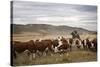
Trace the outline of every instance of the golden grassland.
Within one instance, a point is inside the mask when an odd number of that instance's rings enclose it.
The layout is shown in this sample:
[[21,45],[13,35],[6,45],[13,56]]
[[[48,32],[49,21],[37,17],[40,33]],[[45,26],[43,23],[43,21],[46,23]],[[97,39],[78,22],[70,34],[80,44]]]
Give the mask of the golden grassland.
[[[22,34],[13,34],[12,37],[13,41],[26,41],[40,39],[55,39],[59,37],[60,36],[60,37],[63,36],[65,38],[72,38],[71,35],[66,35],[68,34],[64,35],[38,35],[33,33],[24,33]],[[92,39],[96,37],[96,34],[83,34],[85,35],[80,35],[81,40],[82,39],[86,39],[87,38]]]

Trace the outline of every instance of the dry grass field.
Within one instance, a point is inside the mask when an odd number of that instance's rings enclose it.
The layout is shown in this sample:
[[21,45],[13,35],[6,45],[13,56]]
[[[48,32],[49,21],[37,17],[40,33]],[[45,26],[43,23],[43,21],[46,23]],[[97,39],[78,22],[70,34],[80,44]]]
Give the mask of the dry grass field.
[[[68,34],[64,35],[41,35],[36,33],[32,33],[31,31],[31,33],[27,32],[25,32],[21,34],[13,34],[13,41],[22,41],[22,42],[31,40],[42,39],[55,39],[59,37],[59,36],[63,36],[65,38],[71,38],[71,35],[66,35]],[[92,39],[96,37],[96,35],[94,34],[83,34],[85,35],[80,35],[81,40],[82,39],[86,39],[87,38]]]
[[[93,52],[89,50],[84,50],[83,48],[75,50],[74,51],[75,47],[73,47],[71,52],[59,53],[51,54],[53,55],[47,54],[46,56],[42,55],[43,56],[36,56],[36,58],[30,61],[29,58],[25,53],[17,54],[18,58],[17,59],[13,59],[14,66],[15,65],[34,65],[47,64],[51,64],[66,63],[80,62],[84,62],[97,61],[97,53],[95,52]],[[21,35],[17,34],[15,35],[13,35],[13,40],[16,41],[26,41],[40,39],[54,39],[58,37],[58,36],[62,36],[61,35],[51,36],[47,35],[49,36],[38,36],[27,34],[22,34],[24,35],[20,34]],[[81,37],[80,35],[81,39],[86,39],[87,37],[92,40],[92,39],[96,37],[96,35],[81,35]],[[70,34],[69,36],[64,36],[65,38],[68,37],[66,38],[71,38]]]
[[39,57],[38,56],[34,59],[30,61],[28,56],[22,53],[23,54],[18,54],[18,58],[17,59],[13,59],[14,61],[14,65],[37,65],[48,64],[52,64],[65,63],[71,63],[75,62],[73,63],[80,62],[78,63],[83,62],[90,62],[97,61],[97,54],[98,53],[89,51],[81,50],[77,50],[79,51],[75,51],[63,53],[62,54],[58,53],[50,55],[48,54],[47,56],[43,56]]

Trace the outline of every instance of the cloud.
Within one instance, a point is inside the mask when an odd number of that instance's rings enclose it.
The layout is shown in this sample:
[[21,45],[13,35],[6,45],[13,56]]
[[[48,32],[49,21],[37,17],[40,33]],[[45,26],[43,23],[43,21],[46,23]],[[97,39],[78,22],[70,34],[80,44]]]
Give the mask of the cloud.
[[[40,24],[38,23],[42,24],[46,24],[59,25],[64,25],[76,27],[80,27],[90,30],[98,30],[96,29],[97,23],[97,6],[83,5],[79,5],[65,4],[51,3],[35,2],[30,2],[26,1],[28,2],[22,1],[14,1],[13,4],[13,23],[18,24]],[[92,28],[94,29],[91,29]]]
[[78,18],[76,17],[40,17],[36,19],[38,20],[36,21],[44,21],[49,22],[53,21],[58,22],[74,22],[78,21]]
[[87,5],[83,5],[83,6],[78,7],[79,10],[83,12],[83,11],[86,12],[93,12],[91,13],[97,12],[97,6],[94,6],[90,5],[92,6]]

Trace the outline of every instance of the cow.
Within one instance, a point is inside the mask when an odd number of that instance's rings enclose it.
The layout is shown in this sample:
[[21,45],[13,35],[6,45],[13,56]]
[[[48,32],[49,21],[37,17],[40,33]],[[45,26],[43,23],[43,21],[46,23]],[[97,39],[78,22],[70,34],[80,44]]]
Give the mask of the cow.
[[87,45],[86,40],[82,40],[83,48],[86,49],[87,47]]
[[69,37],[68,42],[70,46],[70,52],[72,49],[73,39],[71,37],[70,39]]
[[53,49],[57,49],[56,48],[59,44],[59,43],[58,39],[54,39],[53,41],[52,39],[52,43]]
[[48,51],[53,52],[52,41],[53,40],[48,39],[44,39],[46,40],[40,40],[42,41],[37,40],[35,41],[36,51],[36,52],[40,52],[46,56],[46,55]]
[[53,39],[53,43],[54,53],[55,53],[59,52],[58,48],[61,44],[62,46],[61,37],[59,37],[57,38],[54,40]]
[[94,49],[94,51],[97,51],[97,38],[94,38],[92,41]]
[[87,37],[86,42],[88,49],[91,49],[92,44],[91,46],[91,40],[90,42],[88,38]]
[[[14,47],[12,49],[13,55],[16,59],[17,57],[16,53],[17,55],[17,53],[21,53],[27,50],[31,53],[28,53],[28,56],[30,56],[32,59],[35,58],[35,54],[36,50],[35,49],[35,45],[33,40],[29,40],[31,41],[23,42],[18,41],[14,41],[10,44]],[[31,56],[32,56],[33,57],[31,57]]]
[[56,44],[57,46],[55,48],[55,52],[64,52],[70,48],[70,46],[67,40],[68,39],[66,39],[62,37],[61,39],[59,36],[56,42],[58,42]]
[[92,49],[92,45],[93,45],[92,41],[89,40],[89,38],[87,38],[82,41],[83,47],[84,49],[88,49],[91,50]]
[[79,39],[78,38],[75,42],[76,47],[80,49],[81,47],[81,40]]

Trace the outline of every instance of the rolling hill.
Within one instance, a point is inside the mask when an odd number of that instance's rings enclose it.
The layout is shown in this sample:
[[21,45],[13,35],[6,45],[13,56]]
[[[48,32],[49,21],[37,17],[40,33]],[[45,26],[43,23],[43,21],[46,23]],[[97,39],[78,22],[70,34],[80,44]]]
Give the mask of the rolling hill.
[[73,31],[75,30],[78,31],[79,34],[85,34],[94,33],[94,31],[90,31],[82,28],[72,27],[61,25],[63,26],[57,26],[45,24],[29,24],[25,25],[19,24],[11,24],[11,30],[13,34],[19,34],[25,32],[29,32],[36,33],[43,34],[47,35],[45,34],[54,35],[64,35],[69,34]]

